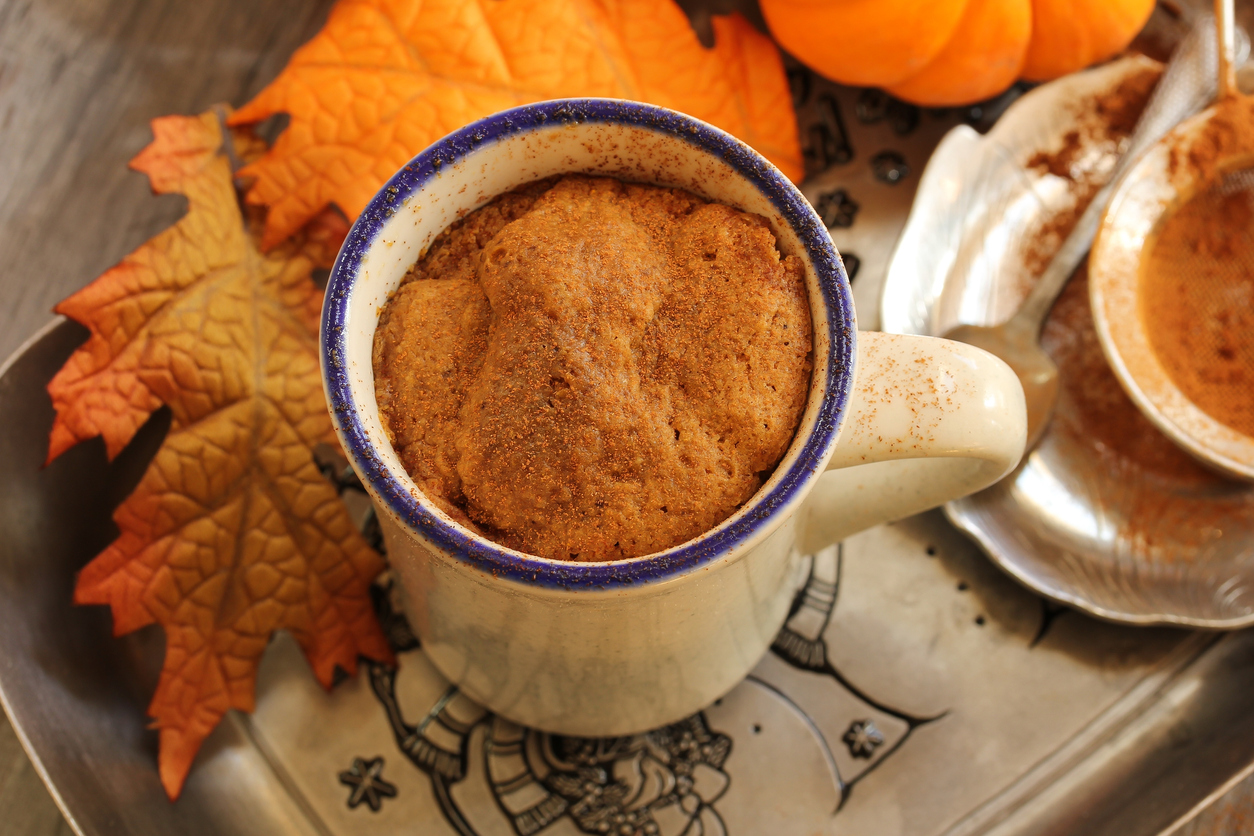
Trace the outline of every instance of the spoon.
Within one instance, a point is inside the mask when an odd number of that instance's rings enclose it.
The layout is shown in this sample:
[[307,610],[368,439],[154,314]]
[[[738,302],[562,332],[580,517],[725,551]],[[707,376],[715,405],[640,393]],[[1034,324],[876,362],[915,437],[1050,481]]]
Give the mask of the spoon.
[[1234,0],[1214,0],[1217,31],[1217,64],[1218,76],[1217,97],[1222,100],[1237,93],[1237,89],[1234,64],[1235,58],[1235,37]]
[[[1058,367],[1040,345],[1040,332],[1052,306],[1090,248],[1113,188],[1137,157],[1181,121],[1201,109],[1215,97],[1217,64],[1215,27],[1209,15],[1198,22],[1177,47],[1109,179],[1091,201],[1040,277],[1033,289],[1012,318],[998,326],[961,325],[947,331],[942,337],[971,344],[998,356],[1014,370],[1023,386],[1027,408],[1028,430],[1027,449],[1031,449],[1040,438],[1056,404],[1059,386]],[[1228,9],[1226,22],[1231,24],[1231,0],[1216,0],[1217,10],[1226,3]],[[1231,60],[1227,72],[1231,77]]]

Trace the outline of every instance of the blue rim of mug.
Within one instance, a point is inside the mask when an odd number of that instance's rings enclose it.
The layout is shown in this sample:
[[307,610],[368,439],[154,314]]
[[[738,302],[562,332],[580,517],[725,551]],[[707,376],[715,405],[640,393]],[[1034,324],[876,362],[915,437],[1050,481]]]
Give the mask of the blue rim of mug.
[[[661,581],[705,565],[755,537],[822,472],[848,407],[855,334],[854,308],[845,269],[821,220],[794,184],[756,151],[723,131],[690,116],[653,105],[614,99],[563,99],[522,106],[488,116],[442,138],[417,155],[385,184],[352,226],[332,268],[325,293],[320,336],[324,385],[339,437],[358,474],[400,520],[436,548],[480,570],[532,586],[567,589],[621,588]],[[602,563],[551,560],[507,549],[439,516],[420,502],[375,452],[352,395],[347,356],[347,321],[354,282],[366,252],[402,203],[448,167],[499,140],[557,124],[623,124],[669,134],[722,160],[758,189],[796,233],[813,265],[826,308],[830,345],[826,372],[827,382],[815,423],[801,451],[767,493],[754,494],[751,507],[696,539],[656,554]]]

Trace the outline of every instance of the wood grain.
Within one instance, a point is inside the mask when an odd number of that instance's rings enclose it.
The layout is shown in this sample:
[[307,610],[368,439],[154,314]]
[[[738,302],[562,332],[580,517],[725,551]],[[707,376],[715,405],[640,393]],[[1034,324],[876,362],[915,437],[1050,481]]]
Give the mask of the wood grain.
[[149,119],[165,114],[198,112],[217,102],[242,103],[275,76],[293,50],[317,30],[331,5],[330,0],[226,0],[211,3],[170,0],[0,0],[0,245],[0,356],[6,356],[47,319],[54,303],[86,283],[184,212],[178,197],[152,198],[145,177],[126,169],[126,162],[150,140]]
[[[217,102],[240,105],[277,74],[294,49],[320,28],[333,0],[216,0],[212,3],[181,0],[0,0],[0,357],[6,357],[51,317],[51,307],[181,215],[185,208],[178,197],[153,198],[143,175],[129,171],[125,163],[150,140],[149,119],[165,114],[198,112]],[[71,833],[5,719],[0,725],[0,829],[7,836],[67,836]]]

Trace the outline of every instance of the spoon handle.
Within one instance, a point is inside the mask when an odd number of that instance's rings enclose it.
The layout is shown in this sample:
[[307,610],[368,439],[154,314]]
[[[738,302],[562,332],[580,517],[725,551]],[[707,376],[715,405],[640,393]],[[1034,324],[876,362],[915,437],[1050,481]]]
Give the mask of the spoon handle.
[[1218,66],[1218,98],[1223,99],[1229,97],[1237,92],[1234,67],[1234,0],[1214,0],[1215,15],[1217,28]]
[[[1012,330],[1029,329],[1037,335],[1055,300],[1091,247],[1103,213],[1116,184],[1139,155],[1181,121],[1206,106],[1214,98],[1217,87],[1217,37],[1214,19],[1208,15],[1199,21],[1179,44],[1155,89],[1109,179],[1093,198],[1072,230],[1038,280],[1035,286],[1008,325]],[[1243,38],[1240,52],[1248,52],[1249,42]],[[1216,0],[1216,5],[1230,4],[1232,0]]]

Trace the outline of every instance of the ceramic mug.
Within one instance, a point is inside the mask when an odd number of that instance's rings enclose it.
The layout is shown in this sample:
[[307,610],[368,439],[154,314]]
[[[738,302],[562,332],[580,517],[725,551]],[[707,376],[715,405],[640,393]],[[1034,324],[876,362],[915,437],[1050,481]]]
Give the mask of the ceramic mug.
[[[582,99],[546,102],[499,113],[449,135],[418,155],[386,184],[354,224],[333,268],[325,296],[321,337],[324,382],[339,439],[377,508],[391,565],[401,584],[410,621],[431,664],[474,700],[516,723],[578,737],[636,733],[681,719],[728,692],[761,658],[785,620],[798,583],[800,558],[866,527],[915,513],[990,485],[1014,468],[1024,451],[1025,411],[1021,386],[1006,364],[979,349],[939,339],[857,332],[848,279],[823,223],[793,184],[750,147],[706,123],[662,108],[619,100]],[[684,189],[768,218],[781,250],[803,260],[813,320],[813,370],[810,396],[794,440],[774,474],[735,515],[695,539],[654,555],[602,563],[556,561],[516,552],[460,526],[426,499],[410,479],[382,429],[374,392],[372,344],[380,309],[433,238],[452,222],[501,193],[534,179],[569,172],[600,174]]]

